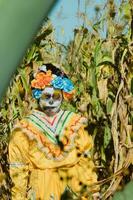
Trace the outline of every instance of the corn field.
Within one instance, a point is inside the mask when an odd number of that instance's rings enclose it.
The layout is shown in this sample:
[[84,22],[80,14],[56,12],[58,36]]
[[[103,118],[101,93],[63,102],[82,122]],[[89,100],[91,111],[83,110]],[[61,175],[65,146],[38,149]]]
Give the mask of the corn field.
[[115,192],[121,189],[129,182],[133,179],[133,90],[133,2],[129,0],[121,1],[120,5],[116,6],[114,0],[109,0],[104,8],[104,12],[97,7],[95,8],[96,16],[94,23],[85,17],[86,25],[74,29],[74,37],[67,46],[57,43],[54,38],[54,29],[49,19],[38,33],[32,45],[28,50],[20,67],[19,66],[1,103],[0,108],[0,158],[1,162],[0,171],[0,199],[10,199],[10,189],[13,183],[10,179],[8,169],[9,169],[8,160],[8,143],[11,129],[14,123],[27,114],[33,108],[37,106],[36,101],[32,98],[30,84],[33,74],[41,64],[50,62],[61,68],[70,78],[74,83],[76,92],[74,99],[70,103],[64,101],[63,108],[76,112],[82,112],[88,119],[88,125],[87,130],[92,136],[94,141],[93,156],[98,176],[98,183],[100,187],[100,191],[101,199],[112,199]]

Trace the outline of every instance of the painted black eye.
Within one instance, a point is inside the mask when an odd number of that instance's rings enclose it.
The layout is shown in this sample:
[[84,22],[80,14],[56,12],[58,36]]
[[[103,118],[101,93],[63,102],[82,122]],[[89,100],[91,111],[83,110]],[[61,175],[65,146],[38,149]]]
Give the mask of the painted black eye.
[[51,95],[49,94],[43,94],[42,97],[42,99],[46,99],[47,100],[51,98]]
[[59,100],[61,98],[61,94],[59,93],[54,93],[53,96],[54,101],[55,100]]

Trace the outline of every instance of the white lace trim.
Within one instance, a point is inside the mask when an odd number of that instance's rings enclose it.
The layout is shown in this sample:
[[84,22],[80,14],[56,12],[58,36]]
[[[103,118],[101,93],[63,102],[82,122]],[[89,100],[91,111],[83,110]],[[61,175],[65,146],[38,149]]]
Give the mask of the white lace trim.
[[70,145],[65,146],[65,150],[66,151],[62,152],[62,154],[57,157],[54,157],[52,153],[50,153],[48,147],[45,147],[38,138],[37,138],[35,134],[30,131],[26,128],[24,128],[21,126],[16,125],[13,130],[17,129],[18,127],[20,130],[20,127],[22,131],[27,135],[30,140],[36,140],[38,148],[43,152],[45,153],[46,158],[55,160],[59,161],[63,159],[68,155],[70,149],[71,150],[73,148],[75,139],[77,135],[77,131],[79,130],[81,126],[87,123],[87,119],[83,117],[81,117],[77,123],[76,125],[72,125],[71,127],[74,132],[71,136],[70,134],[70,141],[71,141]]

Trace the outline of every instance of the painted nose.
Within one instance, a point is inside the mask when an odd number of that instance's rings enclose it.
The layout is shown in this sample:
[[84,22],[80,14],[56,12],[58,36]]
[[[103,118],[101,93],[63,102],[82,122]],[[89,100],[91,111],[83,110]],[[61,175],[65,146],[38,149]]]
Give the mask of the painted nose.
[[54,103],[52,99],[49,101],[50,106],[51,105]]

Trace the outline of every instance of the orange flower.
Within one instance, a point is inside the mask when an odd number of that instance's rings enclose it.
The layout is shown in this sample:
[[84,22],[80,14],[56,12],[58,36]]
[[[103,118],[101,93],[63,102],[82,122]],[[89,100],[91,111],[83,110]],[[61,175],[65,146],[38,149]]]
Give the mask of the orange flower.
[[31,81],[31,86],[34,88],[40,89],[44,89],[45,87],[45,85],[43,84],[44,83],[39,81],[35,79]]
[[34,88],[42,89],[46,88],[44,87],[51,84],[50,83],[52,80],[52,73],[49,69],[46,73],[42,72],[37,73],[37,74],[34,80],[31,81],[31,86]]
[[43,72],[39,72],[41,73],[37,73],[35,79],[37,80],[41,80],[45,78],[45,73]]
[[65,100],[71,100],[73,97],[75,93],[75,90],[74,90],[69,93],[63,92],[63,96]]

